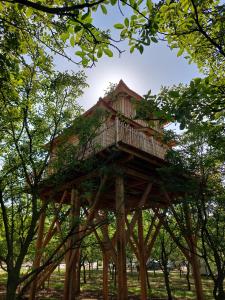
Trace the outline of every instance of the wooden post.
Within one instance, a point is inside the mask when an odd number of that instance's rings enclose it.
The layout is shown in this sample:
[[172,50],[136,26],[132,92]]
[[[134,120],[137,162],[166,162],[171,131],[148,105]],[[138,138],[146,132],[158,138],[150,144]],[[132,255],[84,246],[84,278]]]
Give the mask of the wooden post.
[[79,276],[79,259],[80,253],[79,246],[78,244],[75,250],[74,248],[75,244],[79,239],[79,225],[80,207],[80,203],[78,194],[78,190],[72,189],[71,194],[71,226],[73,229],[72,235],[69,239],[67,244],[69,249],[65,256],[66,268],[64,288],[64,300],[73,300],[80,290],[79,281],[80,283]]
[[[43,211],[40,216],[39,220],[37,236],[36,247],[36,251],[34,260],[33,265],[33,269],[37,269],[40,265],[42,255],[43,237],[44,231],[45,215],[45,211]],[[29,299],[32,300],[36,299],[35,298],[36,291],[37,287],[37,278],[31,283],[30,295]]]
[[146,263],[146,255],[144,245],[143,226],[143,221],[142,212],[139,208],[138,217],[138,233],[139,257],[139,261],[140,273],[141,291],[141,300],[146,300],[147,298],[147,290]]
[[127,286],[126,263],[126,249],[125,251],[126,243],[125,220],[124,186],[124,180],[122,176],[118,175],[116,178],[116,213],[116,220],[117,242],[117,299],[120,300],[126,300],[128,296],[127,291]]
[[103,298],[104,300],[108,300],[109,299],[109,295],[108,280],[109,279],[108,276],[109,259],[108,253],[104,251],[103,254]]
[[193,253],[191,253],[191,263],[193,274],[195,285],[196,294],[197,300],[204,300],[202,285],[200,270],[200,266],[198,258],[196,254],[196,248],[194,245],[192,248]]
[[115,118],[116,130],[116,144],[118,142],[120,137],[119,136],[119,118],[117,117]]

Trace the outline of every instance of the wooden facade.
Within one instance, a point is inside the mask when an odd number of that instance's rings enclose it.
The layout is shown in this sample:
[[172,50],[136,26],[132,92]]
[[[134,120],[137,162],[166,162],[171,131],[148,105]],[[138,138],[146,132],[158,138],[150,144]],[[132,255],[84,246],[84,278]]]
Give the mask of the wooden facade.
[[[169,146],[163,143],[163,127],[158,121],[154,121],[150,126],[144,121],[135,119],[136,110],[132,100],[141,101],[141,97],[126,86],[124,82],[120,81],[113,94],[104,98],[100,98],[96,105],[84,114],[87,118],[99,107],[109,112],[107,119],[99,129],[94,139],[93,144],[98,146],[93,153],[92,148],[87,148],[85,154],[86,159],[94,155],[96,161],[93,169],[86,172],[82,172],[75,170],[66,176],[56,185],[47,180],[40,188],[41,197],[43,201],[53,200],[56,204],[58,213],[64,203],[71,204],[70,213],[72,234],[60,251],[67,249],[65,257],[66,267],[64,290],[64,300],[71,299],[76,299],[76,295],[79,294],[79,243],[88,233],[94,233],[101,249],[103,260],[103,278],[102,295],[105,300],[109,300],[109,262],[112,261],[116,265],[117,281],[117,299],[122,300],[128,299],[126,268],[126,247],[129,243],[139,263],[140,269],[140,276],[141,300],[148,299],[147,286],[146,263],[150,256],[155,241],[160,229],[164,223],[162,211],[180,196],[165,190],[163,183],[157,171],[157,168],[168,165],[164,159]],[[54,228],[60,232],[60,222],[55,218],[47,233],[43,237],[43,213],[40,219],[40,228],[36,244],[45,246],[54,234]],[[194,271],[198,300],[203,300],[201,283],[196,256],[191,248],[190,253],[186,253],[187,257],[191,262]],[[42,273],[31,287],[30,300],[35,299],[35,292],[44,280],[49,277],[58,264],[51,264]],[[154,216],[149,226],[147,236],[144,236],[142,214],[143,209],[152,209]],[[113,237],[109,236],[107,219],[109,211],[115,214],[116,224],[116,231]],[[82,183],[86,180],[91,179],[95,187],[87,196]],[[74,217],[78,218],[81,210],[85,212],[86,218],[82,224],[74,224]],[[40,251],[36,251],[35,268],[40,262]],[[102,224],[100,227],[101,235],[95,230],[93,224]],[[107,171],[107,173],[96,167],[102,163]],[[196,246],[191,235],[189,242],[192,248]],[[134,239],[134,230],[136,226],[138,231],[138,238]],[[70,136],[71,143],[76,143],[76,136]]]

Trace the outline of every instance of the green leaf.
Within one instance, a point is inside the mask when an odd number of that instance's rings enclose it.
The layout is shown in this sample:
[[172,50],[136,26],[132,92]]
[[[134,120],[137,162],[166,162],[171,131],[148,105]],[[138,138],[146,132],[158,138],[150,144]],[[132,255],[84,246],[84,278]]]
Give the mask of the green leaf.
[[76,35],[75,40],[76,43],[79,43],[82,36],[82,32],[84,31],[80,30]]
[[130,48],[130,53],[133,53],[136,47],[135,45]]
[[119,29],[123,29],[124,27],[124,25],[119,23],[115,24],[114,23],[114,28]]
[[84,58],[83,57],[82,62],[83,67],[87,67],[89,62],[90,61],[86,58]]
[[31,16],[33,13],[34,12],[32,8],[29,7],[26,11],[26,16],[27,18],[31,17]]
[[120,34],[120,36],[123,40],[125,38],[127,33],[127,29],[123,29]]
[[220,117],[224,116],[224,112],[216,112],[215,115],[215,120],[221,119],[220,118]]
[[61,40],[65,43],[66,41],[69,37],[69,32],[63,32],[60,36]]
[[143,45],[139,45],[139,47],[138,48],[140,53],[142,54],[144,50],[144,49]]
[[197,85],[201,83],[202,79],[200,78],[195,78],[194,80]]
[[206,85],[210,84],[209,83],[209,77],[206,77],[205,80],[204,80]]
[[151,11],[153,6],[152,3],[152,1],[151,0],[147,0],[146,5],[149,11]]
[[101,48],[100,48],[97,53],[97,57],[100,58],[102,57],[103,52]]
[[170,97],[179,97],[179,92],[177,91],[169,91],[168,93]]
[[106,15],[107,14],[107,10],[105,6],[103,5],[101,5],[101,9],[104,15],[105,14]]
[[84,15],[82,15],[81,19],[84,20],[87,18],[88,18],[89,14],[89,12],[85,13]]
[[117,2],[117,0],[110,0],[111,5],[115,5]]
[[113,53],[110,49],[106,48],[103,50],[106,55],[110,57],[113,57]]
[[183,48],[180,48],[177,54],[177,57],[181,56],[183,54],[184,50]]
[[76,51],[75,54],[81,57],[84,57],[85,55],[85,53],[81,51]]
[[151,37],[151,41],[155,42],[153,43],[158,43],[158,41],[156,37]]
[[127,18],[125,18],[124,23],[126,27],[129,27],[129,19]]
[[75,35],[71,36],[70,40],[70,44],[73,48],[75,45],[75,40],[74,36]]
[[75,26],[74,31],[75,33],[80,31],[82,28],[80,25],[76,25],[78,26]]
[[68,28],[68,32],[72,34],[74,33],[74,27],[73,26],[69,26]]

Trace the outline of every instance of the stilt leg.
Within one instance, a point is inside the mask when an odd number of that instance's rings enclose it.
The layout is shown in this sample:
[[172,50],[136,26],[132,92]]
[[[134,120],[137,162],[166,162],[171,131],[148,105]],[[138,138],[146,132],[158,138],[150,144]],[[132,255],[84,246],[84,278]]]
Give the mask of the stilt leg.
[[109,299],[109,295],[108,278],[108,272],[109,262],[109,258],[107,253],[103,253],[103,298],[104,300],[108,300]]
[[147,298],[147,290],[146,265],[146,261],[144,245],[143,228],[143,223],[142,212],[140,209],[138,217],[138,226],[139,250],[139,255],[140,273],[141,291],[141,300],[146,300]]
[[117,292],[117,299],[120,300],[126,300],[127,298],[127,285],[126,264],[126,253],[125,249],[126,245],[125,219],[125,215],[124,192],[124,181],[122,176],[117,176],[116,179],[116,218],[117,240]]

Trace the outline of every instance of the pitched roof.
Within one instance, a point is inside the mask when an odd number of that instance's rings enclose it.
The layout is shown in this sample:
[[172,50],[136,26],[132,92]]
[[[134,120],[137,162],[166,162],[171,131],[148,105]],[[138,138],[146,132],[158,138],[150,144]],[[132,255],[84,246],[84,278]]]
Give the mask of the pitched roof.
[[[134,98],[139,101],[142,100],[142,97],[138,94],[130,89],[123,81],[122,78],[117,85],[114,91],[113,90],[113,95],[115,96],[121,93],[124,93],[133,98]],[[106,107],[107,109],[113,111],[115,114],[116,110],[108,103],[112,100],[110,96],[106,96],[102,98],[100,97],[97,103],[85,112],[83,115],[86,116],[92,113],[97,107],[102,106]]]
[[[143,98],[138,94],[132,90],[126,85],[122,79],[121,79],[115,88],[112,93],[113,97],[117,96],[117,95],[122,93],[123,94],[127,94],[125,95],[132,97],[130,98],[134,98],[139,101]],[[112,100],[113,100],[111,95],[110,94],[105,96],[104,97],[103,99],[108,102]]]
[[121,79],[115,89],[115,92],[116,94],[121,93],[125,93],[130,96],[135,98],[137,100],[141,100],[142,98],[141,96],[132,90],[126,85],[122,79]]

